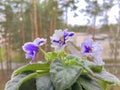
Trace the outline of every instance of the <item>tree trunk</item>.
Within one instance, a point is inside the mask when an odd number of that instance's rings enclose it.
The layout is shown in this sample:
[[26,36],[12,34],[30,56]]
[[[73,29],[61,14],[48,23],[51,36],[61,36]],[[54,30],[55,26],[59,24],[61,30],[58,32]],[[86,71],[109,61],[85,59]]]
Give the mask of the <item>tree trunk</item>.
[[34,28],[34,25],[32,15],[30,12],[29,14],[31,25],[32,30],[31,28],[32,32],[31,30],[31,41],[33,41],[35,36],[33,26]]
[[34,12],[34,26],[35,34],[35,38],[38,37],[38,28],[37,15],[37,0],[33,0],[33,4]]
[[96,16],[94,16],[93,19],[93,26],[92,37],[94,41],[95,39],[96,27]]
[[119,43],[120,31],[120,1],[118,0],[118,4],[119,12],[119,16],[117,22],[118,22],[116,35],[115,36],[115,49],[114,60],[117,60],[118,59],[118,55],[119,51],[118,52],[119,47]]
[[21,13],[20,11],[21,17],[20,19],[21,23],[21,32],[22,42],[22,46],[25,42],[25,37],[24,24],[24,19],[22,7],[22,3],[21,6]]

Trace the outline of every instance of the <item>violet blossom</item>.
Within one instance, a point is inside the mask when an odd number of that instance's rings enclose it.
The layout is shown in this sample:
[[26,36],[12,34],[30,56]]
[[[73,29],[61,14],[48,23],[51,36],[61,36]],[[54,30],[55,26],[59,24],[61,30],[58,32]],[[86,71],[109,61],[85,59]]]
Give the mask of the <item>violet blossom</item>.
[[74,36],[74,32],[68,32],[67,30],[61,31],[63,30],[55,30],[55,32],[51,38],[50,36],[51,40],[51,44],[52,43],[51,47],[55,48],[56,53],[57,52],[61,50],[63,50],[66,45],[68,41],[70,41],[73,36]]
[[81,45],[81,52],[83,56],[88,56],[86,57],[92,56],[94,58],[94,62],[98,65],[103,65],[104,63],[102,60],[100,54],[101,56],[102,50],[103,50],[101,45],[97,42],[94,42],[91,38],[87,38]]
[[26,52],[26,59],[32,58],[33,59],[29,62],[32,63],[33,63],[36,57],[36,55],[39,49],[39,46],[41,46],[46,43],[46,39],[43,38],[39,39],[41,38],[36,38],[33,42],[29,42],[25,43],[22,47],[25,52]]

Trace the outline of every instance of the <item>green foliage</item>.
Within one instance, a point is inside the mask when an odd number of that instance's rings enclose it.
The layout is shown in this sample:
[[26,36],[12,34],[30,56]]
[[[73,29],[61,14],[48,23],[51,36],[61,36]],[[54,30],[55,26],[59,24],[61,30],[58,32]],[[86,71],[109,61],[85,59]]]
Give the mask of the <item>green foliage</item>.
[[106,82],[107,83],[113,84],[114,83],[120,85],[120,81],[117,77],[110,73],[105,70],[103,70],[99,73],[94,73],[94,77],[95,77]]
[[80,76],[77,82],[81,84],[79,85],[83,85],[81,86],[86,90],[107,90],[105,89],[100,85],[99,80],[96,79],[90,76],[86,75],[85,76],[84,74]]
[[103,68],[103,66],[99,66],[92,64],[93,65],[89,65],[89,68],[94,72],[101,72]]
[[[120,80],[115,76],[106,71],[103,66],[95,66],[94,63],[88,61],[72,55],[70,55],[64,56],[66,55],[62,53],[58,53],[58,55],[64,55],[61,57],[55,58],[53,58],[54,57],[54,53],[53,56],[52,53],[49,53],[48,55],[52,56],[52,58],[51,59],[55,59],[47,63],[42,63],[32,64],[26,65],[20,68],[13,72],[12,76],[10,81],[8,81],[5,87],[5,90],[44,90],[106,90],[108,84],[115,84],[120,85]],[[66,63],[66,61],[74,61],[74,63]],[[55,56],[56,57],[56,53]],[[48,64],[49,63],[51,64]]]
[[24,78],[26,75],[24,74],[19,74],[19,75],[13,78],[9,81],[8,81],[6,85],[5,90],[17,90],[17,86],[20,80]]
[[36,87],[37,85],[36,90],[54,90],[54,88],[50,79],[50,76],[44,76],[42,77],[38,77],[36,80]]
[[[29,64],[31,65],[26,65],[20,68],[13,72],[10,82],[9,80],[6,85],[5,90],[27,90],[25,89],[30,90],[35,90],[33,89],[37,88],[37,90],[41,90],[38,88],[40,87],[36,85],[41,82],[39,80],[41,79],[38,77],[49,75],[49,65],[47,64]],[[42,86],[41,84],[41,86],[40,89]]]
[[51,63],[50,73],[51,79],[52,83],[53,81],[53,85],[54,85],[56,90],[63,90],[68,88],[75,83],[81,72],[81,70],[82,68],[78,66],[70,65],[67,66],[63,64],[65,63],[62,62],[62,60],[57,59],[55,60]]
[[72,85],[72,90],[84,90],[84,89],[81,84],[77,81],[77,82]]
[[105,81],[106,83],[113,84],[114,83],[120,85],[120,81],[117,77],[112,74],[111,74],[104,69],[103,67],[99,66],[92,66],[92,67],[91,69],[91,65],[94,65],[92,63],[87,61],[86,63],[82,61],[81,63],[81,61],[77,61],[77,63],[81,66],[92,76],[98,79]]
[[23,72],[27,71],[31,71],[35,72],[36,71],[40,72],[41,69],[41,72],[48,71],[49,71],[49,64],[41,64],[37,63],[39,64],[29,64],[22,67],[18,69],[13,72],[12,76],[15,76]]
[[[39,83],[40,83],[39,80],[40,79],[36,77],[38,77],[48,75],[48,73],[41,73],[43,74],[35,73],[31,73],[27,74],[26,72],[23,73],[18,75],[14,77],[9,81],[8,81],[6,85],[5,90],[27,90],[25,89],[30,90],[35,90],[36,87],[37,89],[38,90],[46,90],[44,89],[39,89],[39,86],[35,85]],[[46,84],[45,82],[44,84]]]
[[49,61],[51,60],[55,60],[57,57],[57,53],[53,52],[49,52],[45,55],[45,59]]

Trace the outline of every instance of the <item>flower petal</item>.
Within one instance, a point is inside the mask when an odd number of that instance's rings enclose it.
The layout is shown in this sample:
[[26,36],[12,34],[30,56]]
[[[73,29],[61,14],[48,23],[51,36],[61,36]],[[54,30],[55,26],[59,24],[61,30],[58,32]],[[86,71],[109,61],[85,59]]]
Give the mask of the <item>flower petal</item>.
[[40,46],[46,43],[46,39],[43,38],[39,39],[41,38],[36,38],[33,42],[35,45]]
[[29,42],[25,43],[22,47],[23,49],[26,53],[26,57],[27,59],[32,58],[31,62],[29,63],[33,63],[36,57],[36,55],[39,49],[39,45],[40,46],[46,43],[46,39],[43,38],[39,39],[41,38],[36,38],[33,42]]
[[81,45],[81,52],[83,55],[88,57],[91,56],[94,58],[94,62],[98,65],[103,65],[104,63],[102,60],[102,58],[100,56],[102,52],[102,50],[103,50],[101,45],[97,42],[94,42],[91,38],[87,38]]
[[26,52],[37,51],[38,51],[38,45],[37,47],[34,43],[30,42],[27,42],[29,43],[25,43],[22,48],[24,48],[22,49]]
[[59,50],[63,50],[66,45],[67,41],[70,41],[72,36],[75,34],[72,32],[68,32],[67,30],[61,31],[63,30],[55,30],[55,32],[52,37],[50,37],[52,45],[50,46],[54,47],[56,52],[61,51]]

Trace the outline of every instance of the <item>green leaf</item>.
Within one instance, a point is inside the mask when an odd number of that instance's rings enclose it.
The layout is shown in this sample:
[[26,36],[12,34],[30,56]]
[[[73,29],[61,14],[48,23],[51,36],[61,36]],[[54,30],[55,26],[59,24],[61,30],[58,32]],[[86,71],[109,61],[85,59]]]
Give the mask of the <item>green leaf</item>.
[[19,82],[17,86],[17,89],[19,90],[20,87],[25,83],[29,82],[30,79],[31,81],[31,79],[43,76],[50,74],[48,72],[44,73],[38,73],[34,72],[36,73],[32,73],[28,75],[21,80]]
[[94,77],[95,77],[106,82],[110,84],[116,84],[120,85],[120,80],[114,75],[104,70],[103,70],[99,73],[94,73]]
[[72,85],[72,90],[85,90],[81,87],[83,86],[77,81],[75,81],[77,82]]
[[83,74],[85,75],[80,75],[79,79],[78,80],[78,81],[82,86],[85,90],[106,90],[100,85],[102,84],[98,82],[100,81],[90,76]]
[[[21,80],[27,76],[27,74],[23,73],[21,74],[20,74],[16,76],[10,80],[6,83],[5,88],[4,90],[17,90],[18,88],[18,86]],[[19,89],[20,90],[35,90],[36,88],[35,83],[35,79],[31,79],[30,81],[29,79],[29,82],[23,84]]]
[[49,61],[55,60],[56,56],[57,58],[57,53],[53,52],[49,52],[45,54],[45,59]]
[[[35,73],[37,72],[28,74],[27,75],[24,71],[24,73],[22,73],[14,77],[9,81],[7,83],[5,87],[5,90],[35,90],[36,88],[35,82],[35,78],[42,76],[44,76],[50,74],[48,72],[44,73],[46,72],[42,73]],[[31,89],[28,89],[29,88]]]
[[71,86],[70,88],[64,90],[72,90]]
[[100,65],[96,65],[96,64],[87,60],[85,62],[88,67],[94,72],[101,72],[103,68],[102,64],[100,67]]
[[70,65],[66,66],[62,61],[62,60],[57,59],[53,61],[50,66],[50,73],[51,79],[53,83],[53,85],[54,85],[56,90],[63,90],[71,87],[71,85],[73,85],[75,83],[81,72],[81,70],[82,68],[78,66]]
[[78,60],[78,57],[74,56],[70,54],[71,55],[67,55],[66,58],[69,60]]
[[[99,79],[111,84],[116,84],[120,85],[120,80],[114,75],[104,70],[103,66],[95,66],[94,63],[86,61],[79,61],[81,60],[77,61],[77,64],[81,66],[91,75]],[[93,65],[93,66],[92,67],[92,65]]]
[[60,57],[64,57],[65,55],[65,53],[63,49],[62,51],[58,52],[57,51],[57,56]]
[[68,61],[68,64],[71,65],[76,65],[76,60],[80,59],[79,58],[75,56],[71,55],[67,55],[66,57],[66,61]]
[[50,65],[48,64],[42,64],[38,63],[36,64],[29,64],[19,68],[13,72],[12,77],[17,75],[23,72],[28,71],[33,71],[40,70],[44,72],[45,71],[49,71],[50,67]]
[[54,88],[50,79],[50,76],[44,76],[36,78],[36,86],[37,90],[54,90]]
[[16,76],[7,82],[5,86],[5,90],[16,90],[20,80],[26,76],[26,74],[20,74]]
[[93,72],[89,67],[88,63],[85,61],[81,60],[77,60],[76,63],[80,66],[84,68],[84,71],[85,69],[88,73],[93,74]]
[[78,65],[82,66],[85,70],[91,74],[93,74],[95,72],[101,72],[103,68],[103,66],[99,66],[94,63],[87,60],[78,60],[76,61]]
[[94,65],[90,65],[89,68],[94,72],[101,72],[103,68],[103,66]]
[[98,79],[98,80],[100,84],[103,88],[105,90],[107,89],[107,83],[105,81],[101,80]]
[[27,82],[21,85],[22,86],[18,89],[21,90],[36,90],[36,83],[35,85],[36,81],[35,79],[32,79]]

